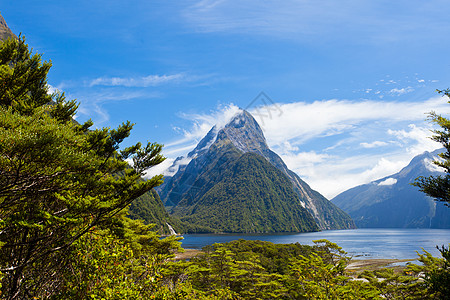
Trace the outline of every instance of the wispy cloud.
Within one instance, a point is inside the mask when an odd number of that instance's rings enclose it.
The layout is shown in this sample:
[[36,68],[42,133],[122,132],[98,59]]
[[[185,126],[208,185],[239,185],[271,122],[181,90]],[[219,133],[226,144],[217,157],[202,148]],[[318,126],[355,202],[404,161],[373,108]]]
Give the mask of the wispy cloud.
[[176,83],[185,80],[189,80],[186,74],[180,73],[179,74],[165,75],[151,75],[140,77],[101,77],[91,80],[87,85],[91,87],[96,86],[112,86],[135,87],[149,87],[156,86],[168,83]]
[[48,92],[48,94],[52,94],[58,91],[59,90],[55,87],[49,84],[47,84]]
[[265,124],[264,128],[266,137],[274,145],[280,145],[287,140],[295,145],[303,143],[313,138],[337,135],[346,132],[354,132],[356,128],[364,129],[364,123],[370,122],[383,121],[385,128],[392,123],[420,121],[421,122],[425,120],[427,112],[433,111],[449,112],[448,104],[443,101],[441,97],[435,97],[425,101],[414,102],[364,101],[334,100],[317,101],[312,103],[298,102],[286,104],[276,104],[282,109],[283,113],[264,120]]
[[395,88],[390,90],[390,93],[396,95],[401,95],[409,93],[414,91],[414,88],[413,88],[409,86],[405,88]]
[[439,6],[446,5],[441,0],[433,5],[419,1],[410,1],[401,3],[394,9],[388,10],[384,4],[371,1],[345,0],[341,1],[323,0],[312,1],[302,0],[271,1],[243,0],[238,2],[229,0],[202,0],[184,10],[183,16],[188,23],[200,32],[229,32],[243,34],[259,34],[305,40],[305,38],[321,38],[325,35],[332,36],[346,36],[356,41],[370,40],[374,41],[393,42],[410,38],[418,39],[429,38],[431,32],[437,35],[447,32],[450,26],[439,16]]
[[[449,105],[440,97],[434,97],[425,101],[407,102],[330,100],[311,103],[305,103],[299,102],[287,104],[278,104],[284,113],[280,116],[265,120],[265,135],[270,146],[277,152],[282,153],[287,165],[301,176],[315,188],[328,197],[333,197],[338,193],[355,185],[366,183],[397,172],[408,163],[412,157],[426,151],[432,151],[441,145],[429,139],[431,126],[426,120],[426,112],[437,111],[446,114],[450,113]],[[314,147],[314,155],[303,150]],[[286,140],[293,150],[286,151]],[[321,150],[319,145],[325,145]],[[368,152],[361,152],[364,148]],[[309,158],[306,164],[305,157]],[[313,158],[324,158],[319,160]]]
[[[79,108],[78,113],[93,119],[96,126],[101,125],[109,120],[109,113],[103,104],[114,101],[128,101],[138,99],[144,99],[160,98],[164,97],[163,87],[185,84],[191,86],[207,85],[215,80],[223,80],[215,77],[215,74],[195,75],[186,73],[174,73],[176,74],[164,75],[152,74],[152,75],[132,77],[119,77],[103,76],[88,80],[74,80],[62,82],[58,85],[58,89],[75,90],[77,91],[69,96],[72,98],[76,98],[81,104]],[[56,88],[50,87],[52,90]]]
[[[430,127],[425,127],[419,126],[415,124],[409,124],[407,129],[393,130],[388,130],[388,134],[396,137],[398,141],[402,143],[402,145],[407,145],[406,149],[405,147],[406,152],[414,156],[420,154],[425,151],[428,151],[436,149],[442,146],[442,145],[430,139],[431,134]],[[413,143],[409,142],[413,141]]]
[[152,177],[160,174],[167,175],[169,169],[172,165],[174,163],[175,159],[171,158],[166,158],[163,162],[157,165],[152,167],[146,171],[145,178],[150,178]]
[[149,99],[152,98],[156,98],[161,95],[157,92],[129,91],[108,90],[92,92],[88,90],[86,91],[80,91],[75,95],[69,93],[67,96],[68,99],[75,98],[79,101],[80,105],[78,109],[77,116],[81,115],[93,119],[95,127],[100,127],[109,120],[109,114],[103,105],[108,102],[127,101],[145,98]]
[[388,143],[387,142],[379,141],[375,141],[370,143],[363,142],[359,144],[364,148],[373,148],[380,147],[388,145]]

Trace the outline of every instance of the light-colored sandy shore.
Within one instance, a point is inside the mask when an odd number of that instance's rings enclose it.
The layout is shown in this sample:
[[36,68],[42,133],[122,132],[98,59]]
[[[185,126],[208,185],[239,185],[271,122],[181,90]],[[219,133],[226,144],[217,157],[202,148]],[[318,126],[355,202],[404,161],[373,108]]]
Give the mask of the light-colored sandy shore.
[[399,272],[404,269],[409,262],[414,262],[416,259],[366,259],[362,260],[358,259],[353,259],[347,267],[346,269],[351,273],[359,273],[365,270],[371,271],[386,268],[391,268],[395,270],[393,271]]

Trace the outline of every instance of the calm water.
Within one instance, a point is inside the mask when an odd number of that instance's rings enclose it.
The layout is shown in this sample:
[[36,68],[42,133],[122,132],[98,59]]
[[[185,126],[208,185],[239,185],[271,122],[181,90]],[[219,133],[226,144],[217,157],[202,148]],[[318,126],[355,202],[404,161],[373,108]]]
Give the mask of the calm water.
[[421,247],[435,256],[439,256],[439,251],[434,247],[444,245],[448,246],[450,242],[450,229],[356,229],[352,230],[334,230],[308,233],[292,234],[267,234],[253,235],[223,234],[219,235],[215,234],[194,234],[184,235],[184,239],[181,247],[186,248],[198,249],[214,243],[222,243],[240,239],[269,241],[275,243],[296,243],[313,245],[313,240],[322,239],[326,239],[339,245],[350,255],[356,258],[417,258],[417,251],[421,251]]

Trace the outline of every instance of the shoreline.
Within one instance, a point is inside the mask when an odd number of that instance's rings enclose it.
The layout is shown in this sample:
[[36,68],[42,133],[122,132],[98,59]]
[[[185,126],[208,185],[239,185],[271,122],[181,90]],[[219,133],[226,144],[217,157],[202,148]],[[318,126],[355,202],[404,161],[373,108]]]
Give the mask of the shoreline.
[[416,263],[418,259],[385,259],[376,258],[372,259],[351,259],[346,269],[349,273],[358,274],[366,270],[371,271],[387,268],[394,269],[394,272],[400,272],[410,263]]
[[[417,262],[417,259],[408,258],[404,259],[390,258],[352,258],[349,263],[346,269],[351,273],[357,274],[365,270],[376,270],[386,268],[392,268],[395,272],[403,270],[407,265],[409,263],[413,263]],[[203,251],[200,249],[184,249],[184,252],[179,252],[175,253],[175,261],[185,260],[189,260]]]

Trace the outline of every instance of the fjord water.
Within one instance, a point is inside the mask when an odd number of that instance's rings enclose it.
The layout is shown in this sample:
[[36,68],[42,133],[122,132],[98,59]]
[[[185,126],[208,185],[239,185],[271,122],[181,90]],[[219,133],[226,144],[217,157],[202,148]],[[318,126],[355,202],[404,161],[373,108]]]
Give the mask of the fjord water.
[[313,245],[313,240],[326,239],[339,245],[351,256],[355,258],[365,259],[392,258],[398,259],[417,258],[417,251],[421,252],[422,248],[435,256],[441,256],[436,246],[448,245],[450,242],[450,229],[404,229],[400,228],[388,229],[384,228],[380,229],[329,230],[325,231],[294,234],[214,234],[192,234],[184,235],[182,242],[182,247],[188,249],[199,249],[207,245],[229,242],[238,239],[267,241],[278,244],[283,243],[296,243]]

